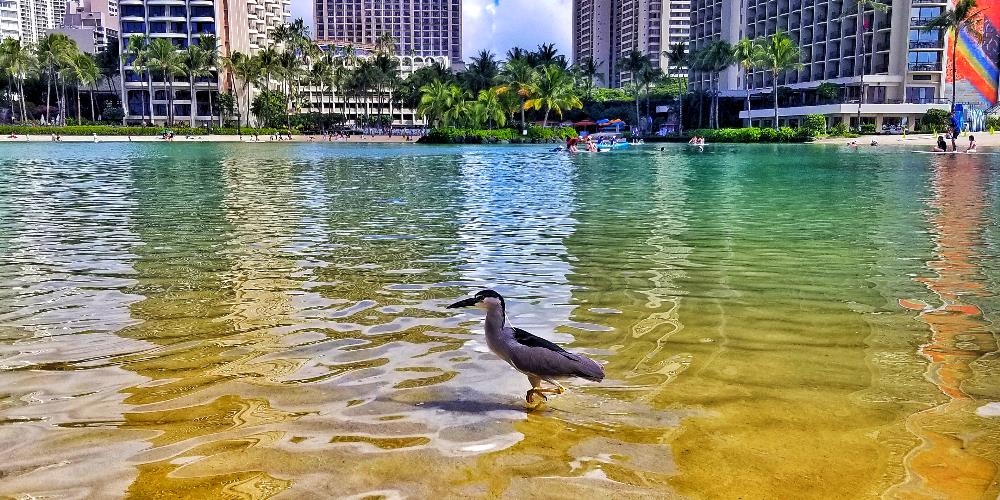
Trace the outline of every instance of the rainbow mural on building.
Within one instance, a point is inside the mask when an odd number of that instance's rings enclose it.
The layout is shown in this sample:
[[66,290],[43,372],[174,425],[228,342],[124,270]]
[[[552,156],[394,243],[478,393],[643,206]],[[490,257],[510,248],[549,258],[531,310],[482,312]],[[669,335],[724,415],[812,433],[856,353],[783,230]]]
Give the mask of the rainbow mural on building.
[[[950,37],[948,52],[949,65],[945,74],[946,82],[952,85],[952,64],[957,64],[957,98],[958,102],[979,103],[985,107],[993,106],[998,103],[998,83],[1000,83],[1000,72],[997,65],[1000,57],[1000,0],[979,0],[978,5],[982,11],[982,31],[985,37],[981,46],[965,29],[959,34],[956,61],[950,61],[952,46],[955,42],[955,37]],[[950,87],[947,91],[950,97]]]

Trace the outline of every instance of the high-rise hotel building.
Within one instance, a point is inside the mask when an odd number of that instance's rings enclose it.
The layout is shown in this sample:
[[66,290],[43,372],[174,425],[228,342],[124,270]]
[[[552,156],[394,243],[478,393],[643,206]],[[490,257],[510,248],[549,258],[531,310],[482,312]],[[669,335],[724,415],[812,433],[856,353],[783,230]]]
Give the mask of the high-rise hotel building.
[[0,1],[0,28],[7,34],[13,35],[13,25],[10,21],[10,15],[15,12],[19,21],[18,36],[23,43],[35,45],[51,30],[58,28],[62,25],[63,19],[66,12],[66,0],[16,0],[12,2]]
[[674,68],[663,54],[672,44],[688,42],[690,15],[690,0],[574,0],[572,16],[573,28],[573,61],[577,63],[591,58],[598,64],[601,77],[594,83],[618,88],[632,80],[631,73],[617,70],[617,62],[636,49],[649,59],[652,65],[674,76],[685,76],[687,70]]
[[[743,38],[764,38],[780,31],[788,34],[801,50],[802,69],[785,72],[775,83],[768,72],[758,69],[747,74],[735,66],[728,69],[720,76],[719,87],[723,95],[739,96],[749,89],[760,101],[750,117],[754,124],[770,124],[774,115],[768,100],[775,85],[790,90],[782,99],[779,122],[795,125],[806,114],[824,114],[833,125],[842,122],[856,126],[858,105],[862,98],[862,122],[883,125],[906,125],[912,128],[918,118],[930,108],[948,109],[943,98],[950,97],[950,74],[947,70],[951,38],[940,31],[920,29],[950,6],[947,0],[884,0],[890,7],[886,12],[867,8],[859,16],[855,0],[693,0],[691,19],[691,50],[696,51],[719,39],[734,43]],[[996,53],[981,58],[992,62],[992,74],[979,89],[965,86],[966,99],[978,100],[987,105],[996,104]],[[823,99],[815,89],[824,82],[839,85],[841,94],[837,99]],[[692,85],[696,90],[708,88],[710,74],[692,74]],[[967,43],[960,39],[963,48],[976,53],[991,44]],[[987,67],[982,74],[990,75]]]
[[453,65],[460,66],[462,62],[462,19],[461,0],[315,0],[314,11],[316,24],[315,33],[317,40],[324,43],[370,46],[376,44],[383,35],[390,35],[395,39],[397,53],[403,56],[448,57]]
[[[268,34],[277,26],[288,21],[290,0],[120,0],[122,53],[126,53],[130,35],[144,35],[152,39],[167,39],[180,51],[207,36],[214,36],[221,56],[227,56],[237,51],[251,55],[265,44]],[[163,124],[167,119],[168,103],[172,93],[175,121],[182,122],[190,118],[191,106],[197,105],[195,112],[197,125],[213,122],[213,110],[209,109],[209,93],[215,94],[228,83],[217,70],[195,81],[195,96],[191,95],[189,84],[185,76],[178,75],[173,78],[173,85],[165,84],[161,75],[154,71],[142,71],[132,66],[131,58],[123,64],[123,99],[127,121],[134,123],[144,121]]]

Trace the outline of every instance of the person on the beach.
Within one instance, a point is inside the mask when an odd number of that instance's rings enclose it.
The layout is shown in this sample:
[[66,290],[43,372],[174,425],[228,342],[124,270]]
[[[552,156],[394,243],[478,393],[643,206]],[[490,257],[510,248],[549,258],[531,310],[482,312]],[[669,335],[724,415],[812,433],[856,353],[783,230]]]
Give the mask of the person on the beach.
[[966,151],[968,153],[972,153],[976,152],[977,145],[975,139],[974,135],[970,135],[969,138],[969,145]]
[[947,144],[943,136],[939,135],[937,139],[937,143],[933,150],[935,152],[947,152]]

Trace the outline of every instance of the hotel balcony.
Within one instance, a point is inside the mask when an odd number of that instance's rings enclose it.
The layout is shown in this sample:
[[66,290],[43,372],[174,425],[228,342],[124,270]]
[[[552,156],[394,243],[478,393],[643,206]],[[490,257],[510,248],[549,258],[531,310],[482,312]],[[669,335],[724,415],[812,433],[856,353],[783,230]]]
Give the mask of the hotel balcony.
[[908,70],[914,72],[935,72],[942,71],[942,66],[940,62],[935,63],[908,63]]

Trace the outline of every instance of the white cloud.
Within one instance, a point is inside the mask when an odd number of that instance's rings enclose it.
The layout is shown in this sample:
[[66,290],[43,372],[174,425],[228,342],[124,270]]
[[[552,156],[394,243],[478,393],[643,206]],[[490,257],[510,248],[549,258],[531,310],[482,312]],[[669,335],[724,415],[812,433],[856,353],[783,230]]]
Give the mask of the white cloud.
[[[572,0],[463,0],[463,54],[467,61],[482,49],[494,51],[501,59],[508,49],[516,45],[530,50],[543,43],[554,43],[562,55],[571,56],[571,26]],[[291,7],[292,18],[303,18],[315,34],[313,14],[313,0],[292,0]]]
[[554,43],[562,54],[571,56],[571,24],[572,0],[463,0],[463,54],[467,61],[483,49],[492,51],[502,58],[508,49],[516,45],[530,50],[543,43]]

